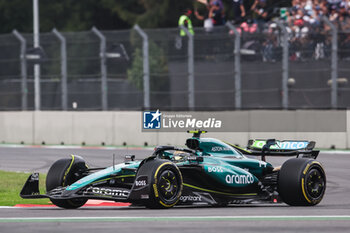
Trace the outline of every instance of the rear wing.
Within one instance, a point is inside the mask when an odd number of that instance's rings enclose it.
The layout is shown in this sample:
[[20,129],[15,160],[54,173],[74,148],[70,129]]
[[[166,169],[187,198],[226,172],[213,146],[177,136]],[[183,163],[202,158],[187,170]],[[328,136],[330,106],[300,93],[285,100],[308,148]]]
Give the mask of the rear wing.
[[273,139],[264,140],[262,139],[256,139],[254,140],[250,140],[249,139],[247,148],[253,150],[263,150],[264,146],[266,147],[267,144],[270,144],[269,149],[271,151],[276,151],[283,152],[299,150],[312,150],[315,146],[316,143],[314,141],[298,140],[283,140],[281,141]]
[[285,140],[281,141],[273,139],[263,140],[265,139],[258,139],[254,140],[249,140],[248,143],[247,150],[240,150],[243,154],[255,156],[261,156],[262,160],[265,161],[265,156],[294,156],[298,157],[301,155],[305,158],[311,158],[316,159],[319,153],[319,150],[313,150],[316,144],[314,141],[298,140]]

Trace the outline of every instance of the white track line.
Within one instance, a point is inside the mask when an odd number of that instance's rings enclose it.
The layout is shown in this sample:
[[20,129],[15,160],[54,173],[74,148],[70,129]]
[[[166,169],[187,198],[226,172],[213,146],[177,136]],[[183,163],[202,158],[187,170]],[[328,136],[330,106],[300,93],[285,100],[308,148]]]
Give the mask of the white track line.
[[0,218],[0,222],[34,222],[57,221],[68,221],[72,222],[77,221],[195,221],[214,220],[218,221],[223,220],[246,220],[250,221],[259,220],[270,220],[283,221],[294,220],[317,221],[328,221],[335,220],[350,221],[350,215],[314,215],[294,216],[282,215],[280,216],[168,216],[153,216],[155,217],[141,216],[136,217],[134,216],[110,217],[16,217]]

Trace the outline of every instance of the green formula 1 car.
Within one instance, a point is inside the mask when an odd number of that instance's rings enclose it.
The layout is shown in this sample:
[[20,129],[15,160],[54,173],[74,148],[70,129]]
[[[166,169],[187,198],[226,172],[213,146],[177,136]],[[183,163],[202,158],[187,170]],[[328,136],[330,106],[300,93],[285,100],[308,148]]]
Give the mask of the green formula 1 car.
[[[126,156],[126,161],[106,168],[89,168],[82,157],[73,155],[69,158],[60,159],[51,166],[48,172],[46,182],[47,194],[41,195],[38,188],[38,173],[34,173],[29,177],[20,194],[22,198],[48,198],[57,206],[68,209],[81,207],[90,199],[112,200],[118,202],[127,202],[152,208],[168,208],[177,205],[198,205],[225,206],[229,204],[265,202],[283,202],[295,206],[312,206],[320,203],[324,195],[326,187],[326,178],[323,166],[316,160],[319,151],[313,150],[316,142],[300,141],[250,140],[246,149],[212,138],[200,138],[202,131],[192,131],[193,136],[186,141],[187,148],[179,148],[172,146],[157,146],[151,156],[141,161],[135,161],[135,156]],[[281,167],[274,167],[264,159],[268,156],[292,156],[297,157],[286,160]],[[261,156],[261,160],[253,158],[251,156]]]

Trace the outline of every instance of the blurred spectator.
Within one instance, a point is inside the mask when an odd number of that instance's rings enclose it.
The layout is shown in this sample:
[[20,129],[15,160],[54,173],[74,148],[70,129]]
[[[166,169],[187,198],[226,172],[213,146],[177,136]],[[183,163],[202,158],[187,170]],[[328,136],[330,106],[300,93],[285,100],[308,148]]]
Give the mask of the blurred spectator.
[[315,22],[314,20],[313,26],[318,27],[320,27],[322,20],[322,18],[324,14],[321,7],[319,5],[315,5],[317,6],[314,6],[314,15],[313,15]]
[[278,48],[278,42],[277,37],[275,31],[277,28],[277,27],[276,23],[271,23],[269,26],[268,30],[264,37],[265,39],[262,44],[262,51],[263,61],[266,62],[276,62],[277,58],[276,55],[276,51]]
[[246,15],[245,9],[244,7],[243,0],[233,0],[233,7],[234,19],[234,23],[236,24],[241,23]]
[[329,20],[333,23],[337,21],[338,17],[339,16],[338,9],[337,5],[333,4],[332,4],[330,8]]
[[[192,10],[190,9],[186,9],[183,15],[180,16],[178,23],[179,26],[183,26],[187,27],[188,30],[193,36],[194,34],[191,18],[190,20],[191,13],[192,15]],[[180,32],[180,36],[186,36],[186,32],[185,31],[181,29]]]
[[298,10],[294,10],[290,16],[288,18],[288,25],[295,37],[299,38],[304,36],[308,31],[307,23],[311,20],[310,19],[309,17],[304,15],[304,11],[300,8],[298,8],[300,9],[294,8]]
[[265,23],[269,21],[270,20],[271,10],[273,10],[273,8],[267,6],[266,1],[267,0],[255,0],[255,1],[251,8],[252,12],[254,12],[256,16],[255,20],[257,23],[260,31],[262,31]]
[[314,14],[313,3],[311,0],[307,0],[303,2],[303,9],[305,13],[306,14],[311,17],[313,17]]
[[219,0],[214,0],[216,1],[211,1],[210,3],[209,16],[213,21],[214,26],[224,25],[224,10],[222,2]]
[[345,9],[345,6],[341,6],[340,8],[341,8],[339,12],[338,23],[338,30],[341,31],[349,31],[350,29],[350,16]]
[[224,4],[223,6],[222,0],[210,0],[210,5],[217,5],[220,9],[222,12],[223,17],[224,15]]
[[240,34],[244,33],[248,33],[252,34],[256,33],[258,28],[257,29],[257,24],[252,22],[251,20],[247,20],[246,22],[241,23],[239,27],[238,26],[237,30]]
[[207,4],[206,5],[207,11],[202,16],[196,9],[195,11],[195,15],[197,19],[204,21],[204,27],[207,32],[213,31],[212,30],[213,26],[216,26],[223,25],[225,21],[224,16],[224,9],[223,4],[221,0],[212,0]]
[[199,14],[199,13],[196,8],[194,13],[197,19],[203,21],[203,25],[206,32],[211,32],[213,28],[213,21],[210,17],[209,19],[209,14],[210,6],[208,3],[206,6],[206,10],[204,14],[204,15]]
[[[349,15],[348,12],[347,3],[344,1],[342,1],[339,6],[339,14],[344,16],[344,17]],[[350,1],[349,2],[350,4]]]
[[327,0],[327,6],[329,11],[330,11],[334,10],[340,7],[340,2],[341,4],[342,0]]

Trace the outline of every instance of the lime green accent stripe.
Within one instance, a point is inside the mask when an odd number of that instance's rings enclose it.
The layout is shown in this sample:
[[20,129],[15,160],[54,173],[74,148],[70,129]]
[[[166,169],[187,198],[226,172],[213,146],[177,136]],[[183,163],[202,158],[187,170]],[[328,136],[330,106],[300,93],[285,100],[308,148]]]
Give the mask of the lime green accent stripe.
[[92,184],[100,182],[105,181],[112,179],[119,178],[134,177],[135,177],[135,174],[131,174],[133,175],[123,175],[119,176],[111,177],[104,179],[96,181],[91,183]]
[[188,133],[197,133],[201,132],[203,135],[203,133],[207,133],[207,131],[201,131],[195,130],[197,131],[188,131]]
[[63,178],[63,182],[62,186],[65,186],[66,177],[70,170],[74,162],[75,158],[76,157],[72,154],[71,156],[72,158],[71,162],[68,168],[65,173]]
[[183,185],[191,188],[197,189],[203,191],[214,193],[226,195],[235,196],[254,196],[258,194],[256,193],[251,193],[241,194],[237,194],[222,192],[211,190],[195,186],[188,184],[183,183]]
[[47,217],[25,218],[0,218],[0,223],[7,223],[30,222],[146,222],[169,221],[350,221],[350,216],[348,215],[343,216],[340,215],[336,216],[189,216],[183,217],[179,216],[167,217],[162,216],[146,217],[134,217],[130,216],[122,217]]

